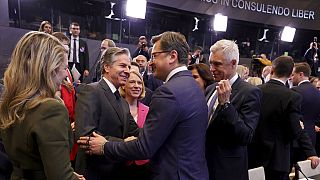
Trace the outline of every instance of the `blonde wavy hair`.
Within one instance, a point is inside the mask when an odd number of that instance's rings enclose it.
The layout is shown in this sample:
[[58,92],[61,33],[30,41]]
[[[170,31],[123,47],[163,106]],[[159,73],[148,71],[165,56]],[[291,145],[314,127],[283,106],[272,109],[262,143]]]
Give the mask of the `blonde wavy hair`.
[[[143,78],[140,74],[139,72],[134,71],[130,71],[130,75],[133,74],[137,75],[142,82],[142,88],[140,96],[139,95],[138,100],[140,100],[144,98],[145,96],[145,87],[144,83]],[[126,93],[125,92],[125,86],[123,86],[119,88],[119,92],[122,97],[125,98]],[[127,82],[125,83],[128,83],[128,79]]]
[[37,105],[54,97],[55,92],[57,88],[55,83],[56,73],[59,67],[63,62],[64,57],[67,52],[58,39],[48,34],[41,32],[32,31],[24,35],[17,44],[12,54],[10,63],[4,75],[4,83],[5,89],[2,95],[2,101],[0,105],[0,128],[4,129],[8,128],[15,123],[23,121],[28,110],[35,108]]

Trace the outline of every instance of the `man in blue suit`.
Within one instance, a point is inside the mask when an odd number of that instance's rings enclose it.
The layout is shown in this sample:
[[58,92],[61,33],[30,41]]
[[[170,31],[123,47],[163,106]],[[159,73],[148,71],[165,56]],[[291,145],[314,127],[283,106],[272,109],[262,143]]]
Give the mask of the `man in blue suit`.
[[191,180],[208,180],[208,174],[205,156],[205,135],[208,122],[207,117],[207,108],[205,98],[186,66],[189,47],[184,36],[179,33],[173,32],[166,32],[157,36],[152,39],[154,45],[152,51],[153,64],[155,67],[155,76],[166,83],[159,87],[153,94],[148,115],[145,122],[144,127],[137,139],[127,142],[109,142],[102,137],[94,133],[94,137],[89,138],[83,137],[77,142],[81,144],[80,148],[88,148],[87,153],[102,154],[109,160],[119,160],[150,159],[152,175],[149,179],[166,180],[186,179]]
[[299,93],[302,97],[301,111],[303,118],[302,116],[302,121],[304,125],[304,129],[308,134],[312,142],[313,146],[315,146],[316,139],[315,128],[315,124],[316,120],[320,117],[320,91],[310,83],[309,79],[310,73],[311,75],[311,70],[310,66],[306,63],[296,63],[294,66],[293,72],[291,77],[292,81],[294,87],[291,89]]
[[259,119],[261,91],[256,87],[251,85],[240,78],[236,72],[236,68],[239,61],[239,52],[238,47],[233,41],[227,40],[220,40],[210,47],[210,56],[209,60],[211,72],[214,76],[216,83],[208,87],[206,95],[209,113],[209,120],[206,137],[206,156],[209,172],[210,180],[248,180],[247,145],[251,142]]

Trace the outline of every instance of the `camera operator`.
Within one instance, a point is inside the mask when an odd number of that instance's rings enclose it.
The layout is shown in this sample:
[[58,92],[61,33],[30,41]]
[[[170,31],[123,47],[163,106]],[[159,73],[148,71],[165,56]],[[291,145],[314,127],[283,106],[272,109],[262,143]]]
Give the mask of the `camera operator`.
[[139,39],[138,46],[134,53],[132,54],[132,58],[134,58],[139,55],[143,55],[147,58],[148,62],[150,59],[150,55],[149,57],[148,51],[147,40],[145,36],[140,36]]
[[203,61],[203,55],[201,54],[203,50],[200,46],[195,46],[193,55],[191,57],[191,63],[190,61],[189,65],[203,63],[207,63]]
[[310,45],[310,47],[306,52],[304,56],[305,61],[310,65],[311,71],[311,76],[316,76],[317,78],[320,74],[320,70],[319,59],[320,52],[317,46],[318,46],[317,41],[317,37],[315,37],[313,42]]

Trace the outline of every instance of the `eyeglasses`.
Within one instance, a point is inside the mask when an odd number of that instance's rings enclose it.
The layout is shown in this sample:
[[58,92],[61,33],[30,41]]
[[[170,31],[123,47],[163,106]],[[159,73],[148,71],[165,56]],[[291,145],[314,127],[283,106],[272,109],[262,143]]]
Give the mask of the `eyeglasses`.
[[153,52],[151,55],[151,59],[153,60],[157,55],[158,54],[167,53],[171,51],[160,51],[158,52]]

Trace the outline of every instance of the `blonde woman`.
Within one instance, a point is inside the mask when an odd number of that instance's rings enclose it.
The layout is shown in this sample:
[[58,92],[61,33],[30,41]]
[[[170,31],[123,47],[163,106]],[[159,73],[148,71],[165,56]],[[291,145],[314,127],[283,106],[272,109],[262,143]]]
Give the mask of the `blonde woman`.
[[[150,108],[139,101],[145,97],[145,88],[142,76],[136,71],[130,71],[130,75],[127,81],[125,86],[121,87],[120,88],[120,95],[128,102],[130,110],[130,112],[133,117],[139,128],[143,128],[149,109]],[[129,179],[147,179],[147,178],[150,174],[148,168],[148,160],[138,160],[134,161],[130,161],[127,163],[128,167],[126,169],[126,178]]]
[[55,93],[59,88],[66,75],[66,69],[68,65],[67,52],[61,43],[53,36],[40,32],[29,32],[22,37],[17,44],[12,54],[10,63],[4,75],[4,83],[5,89],[2,98],[2,102],[0,106],[0,122],[1,134],[5,148],[13,164],[14,169],[10,179],[31,179],[36,180],[40,179],[55,180],[84,179],[83,176],[74,173],[69,160],[69,154],[71,138],[71,129],[68,117],[68,112],[62,103],[54,98]]

